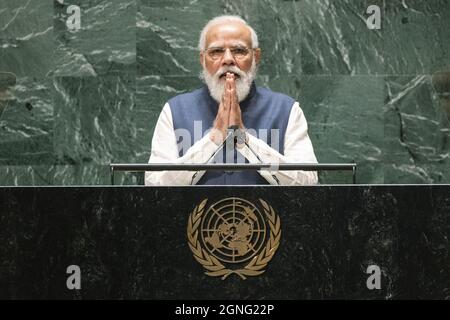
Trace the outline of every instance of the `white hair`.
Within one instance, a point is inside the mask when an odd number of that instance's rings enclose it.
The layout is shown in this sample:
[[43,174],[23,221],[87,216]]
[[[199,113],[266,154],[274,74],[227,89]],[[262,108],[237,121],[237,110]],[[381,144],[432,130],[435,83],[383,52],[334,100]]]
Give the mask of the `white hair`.
[[240,22],[246,25],[249,29],[251,33],[252,48],[258,48],[259,43],[258,42],[258,38],[256,33],[252,27],[244,20],[238,16],[228,15],[219,16],[214,18],[207,23],[201,32],[198,47],[199,50],[201,51],[205,50],[206,38],[207,33],[211,27],[228,22]]

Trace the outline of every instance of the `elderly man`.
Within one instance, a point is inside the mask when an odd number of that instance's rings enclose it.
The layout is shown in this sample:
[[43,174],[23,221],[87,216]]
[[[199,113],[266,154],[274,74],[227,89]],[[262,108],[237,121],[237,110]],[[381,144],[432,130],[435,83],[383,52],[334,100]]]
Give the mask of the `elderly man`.
[[[317,163],[313,148],[307,132],[307,122],[297,102],[288,96],[255,86],[254,79],[261,54],[256,33],[244,20],[236,16],[219,16],[208,22],[201,33],[199,44],[200,54],[200,62],[203,68],[201,77],[206,84],[203,88],[174,97],[165,104],[155,128],[150,159],[150,163],[278,163]],[[289,185],[317,184],[317,173],[304,171],[241,171],[237,172],[209,171],[194,172],[190,171],[165,171],[161,172],[146,172],[145,185],[256,185],[260,184]],[[234,144],[229,148],[230,137]]]

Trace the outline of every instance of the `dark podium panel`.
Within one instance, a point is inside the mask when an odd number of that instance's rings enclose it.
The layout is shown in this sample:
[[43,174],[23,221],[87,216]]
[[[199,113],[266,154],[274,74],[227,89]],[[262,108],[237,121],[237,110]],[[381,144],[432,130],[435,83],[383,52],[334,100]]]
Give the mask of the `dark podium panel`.
[[[85,299],[89,298],[166,299],[387,299],[420,298],[441,299],[450,298],[450,185],[372,186],[346,185],[342,186],[278,187],[28,187],[0,187],[0,298],[51,298]],[[244,280],[237,274],[229,274],[223,281],[221,276],[207,276],[204,267],[195,259],[187,237],[188,218],[204,199],[208,199],[204,207],[229,197],[238,197],[261,207],[259,198],[271,206],[281,222],[279,246],[261,275],[249,276]],[[81,290],[68,290],[66,283],[68,277],[67,268],[70,264],[79,266],[81,273]],[[377,265],[381,271],[381,288],[369,290],[366,283],[371,274],[366,273],[370,265]],[[227,236],[237,231],[226,230]]]

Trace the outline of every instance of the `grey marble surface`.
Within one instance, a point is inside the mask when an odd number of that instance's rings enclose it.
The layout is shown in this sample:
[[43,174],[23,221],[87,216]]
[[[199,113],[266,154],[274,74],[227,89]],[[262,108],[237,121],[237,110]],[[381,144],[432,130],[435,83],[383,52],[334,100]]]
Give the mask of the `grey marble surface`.
[[[293,96],[299,101],[308,121],[310,135],[319,161],[323,163],[357,161],[359,183],[449,183],[450,83],[450,0],[321,0],[282,1],[268,0],[161,1],[151,0],[3,0],[0,4],[0,73],[13,73],[17,80],[13,87],[0,83],[0,185],[35,184],[108,184],[109,162],[148,162],[155,123],[164,104],[170,97],[200,87],[197,43],[201,28],[212,17],[222,14],[238,14],[248,20],[258,33],[263,55],[256,84]],[[381,30],[369,30],[366,25],[367,7],[374,4],[381,8]],[[324,173],[319,176],[322,183],[351,183],[348,173]],[[66,23],[70,16],[67,9],[75,4],[80,10],[80,30],[70,31]],[[436,72],[447,72],[441,85],[432,81]],[[143,180],[131,175],[118,181],[135,184]]]

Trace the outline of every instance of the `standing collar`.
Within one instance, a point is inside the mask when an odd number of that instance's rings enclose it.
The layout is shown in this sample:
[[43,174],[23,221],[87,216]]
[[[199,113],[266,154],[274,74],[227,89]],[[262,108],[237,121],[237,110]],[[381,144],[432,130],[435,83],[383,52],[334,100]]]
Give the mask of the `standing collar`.
[[254,81],[253,81],[251,85],[250,90],[247,96],[241,103],[245,103],[253,98],[256,93],[256,85]]

